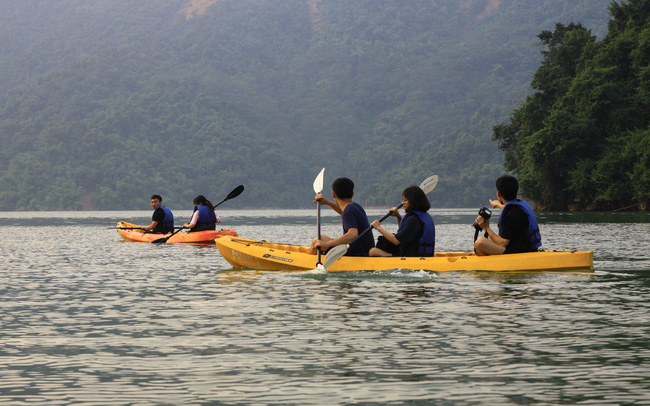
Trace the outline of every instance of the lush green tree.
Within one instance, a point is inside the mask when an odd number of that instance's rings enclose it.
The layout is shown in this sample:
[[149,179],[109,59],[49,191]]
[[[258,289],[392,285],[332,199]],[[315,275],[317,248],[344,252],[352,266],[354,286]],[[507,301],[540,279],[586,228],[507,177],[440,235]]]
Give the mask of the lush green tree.
[[647,161],[648,128],[650,123],[648,115],[648,54],[650,34],[650,2],[643,0],[632,0],[626,3],[612,3],[609,8],[612,15],[607,36],[599,42],[581,25],[556,25],[554,32],[542,32],[539,37],[544,47],[542,64],[535,74],[531,86],[538,91],[529,96],[521,107],[515,110],[509,123],[494,126],[493,138],[505,152],[506,167],[519,175],[523,193],[543,207],[560,210],[569,207],[599,209],[623,207],[634,201],[646,201],[650,196],[644,183],[645,173],[643,166]]

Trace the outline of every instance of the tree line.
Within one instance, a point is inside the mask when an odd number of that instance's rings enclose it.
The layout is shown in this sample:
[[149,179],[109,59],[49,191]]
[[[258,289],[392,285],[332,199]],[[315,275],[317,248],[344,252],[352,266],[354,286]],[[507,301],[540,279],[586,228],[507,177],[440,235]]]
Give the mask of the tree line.
[[631,0],[625,3],[612,2],[609,8],[612,19],[608,22],[608,34],[600,41],[586,28],[580,24],[556,24],[554,31],[543,31],[538,37],[543,45],[543,61],[535,73],[531,83],[536,92],[528,96],[520,107],[515,110],[509,122],[494,126],[493,137],[504,152],[506,168],[518,174],[523,193],[543,208],[553,210],[606,210],[628,208],[645,208],[650,196],[650,74],[650,0]]

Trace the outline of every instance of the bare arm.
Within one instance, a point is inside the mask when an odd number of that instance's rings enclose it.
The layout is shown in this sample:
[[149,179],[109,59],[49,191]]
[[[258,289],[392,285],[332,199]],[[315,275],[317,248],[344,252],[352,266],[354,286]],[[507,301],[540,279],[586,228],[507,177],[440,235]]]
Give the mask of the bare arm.
[[197,209],[193,214],[192,218],[190,222],[191,223],[185,223],[183,226],[190,229],[194,227],[195,227],[196,224],[198,220],[199,215],[199,211]]
[[324,250],[326,250],[332,247],[340,245],[347,244],[353,241],[359,234],[357,228],[350,228],[345,234],[337,238],[326,241],[320,240],[315,243],[315,247],[319,247]]
[[476,220],[477,224],[481,227],[481,229],[488,233],[488,238],[498,245],[504,247],[506,247],[511,240],[503,238],[495,232],[489,227],[489,221],[486,221],[482,216],[478,216]]
[[147,230],[147,231],[155,229],[159,223],[158,221],[152,221],[150,225],[141,227],[143,230]]
[[342,214],[342,210],[337,203],[326,198],[320,193],[315,196],[314,201],[315,202],[320,200],[321,204],[324,204],[329,206],[330,207],[339,214]]
[[400,243],[398,239],[396,238],[395,234],[391,233],[383,228],[380,224],[379,220],[376,220],[372,222],[371,226],[381,233],[380,234],[386,238],[386,240],[395,245],[399,245]]
[[493,200],[491,199],[489,200],[492,208],[496,208],[503,209],[503,204],[498,201],[500,200]]

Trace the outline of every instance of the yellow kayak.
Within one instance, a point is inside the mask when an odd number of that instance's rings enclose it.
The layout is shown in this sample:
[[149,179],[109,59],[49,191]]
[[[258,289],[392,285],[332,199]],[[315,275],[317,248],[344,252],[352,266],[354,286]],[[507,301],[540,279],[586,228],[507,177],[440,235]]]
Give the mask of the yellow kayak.
[[[181,231],[170,237],[167,243],[184,243],[207,244],[214,243],[215,238],[220,235],[237,236],[236,230],[207,230],[197,232],[189,233]],[[140,230],[133,229],[141,226],[119,220],[116,227],[118,232],[125,241],[136,242],[151,242],[170,235],[170,233],[164,234],[145,233]]]
[[[434,257],[354,257],[344,256],[329,266],[328,271],[364,271],[399,269],[423,270],[440,272],[447,271],[534,271],[549,270],[554,271],[582,269],[587,270],[593,269],[593,251],[542,251],[538,252],[480,257],[468,252],[437,252]],[[317,268],[317,256],[307,252],[310,247],[285,244],[278,244],[242,238],[226,236],[218,236],[215,242],[221,254],[233,267],[263,270],[311,270]]]

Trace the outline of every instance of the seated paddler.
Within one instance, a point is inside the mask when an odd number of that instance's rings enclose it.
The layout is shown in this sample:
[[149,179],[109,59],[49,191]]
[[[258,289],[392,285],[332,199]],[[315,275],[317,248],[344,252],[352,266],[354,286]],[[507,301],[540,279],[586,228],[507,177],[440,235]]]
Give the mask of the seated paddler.
[[189,229],[190,232],[195,232],[209,230],[216,230],[216,223],[220,223],[220,219],[218,215],[215,211],[214,205],[203,195],[199,195],[194,198],[193,203],[195,205],[192,218],[189,223],[185,223],[183,226]]
[[168,208],[162,205],[162,197],[157,194],[151,195],[151,207],[154,211],[152,215],[152,222],[147,226],[143,226],[142,228],[146,233],[166,234],[174,231],[174,219],[172,211]]
[[350,244],[345,256],[368,256],[369,249],[374,247],[374,240],[371,233],[367,233],[357,240],[358,235],[370,227],[365,210],[360,204],[352,201],[354,194],[354,182],[346,177],[336,178],[332,185],[332,194],[333,200],[325,198],[323,194],[319,193],[314,197],[314,202],[319,201],[323,204],[327,205],[341,216],[343,235],[333,238],[326,235],[322,235],[320,240],[314,239],[311,244],[309,253],[316,254],[318,247],[324,252],[335,246],[346,244]]
[[496,192],[498,203],[490,202],[495,207],[502,207],[498,222],[498,233],[491,229],[489,221],[479,215],[475,222],[480,229],[484,231],[485,235],[477,238],[474,246],[476,254],[480,256],[532,252],[537,251],[541,246],[541,236],[535,213],[531,206],[526,202],[517,198],[518,189],[519,185],[517,179],[510,175],[503,175],[496,180]]
[[372,221],[371,226],[381,234],[378,238],[376,246],[369,251],[369,256],[377,256],[424,257],[433,256],[435,248],[435,226],[432,218],[428,212],[431,206],[429,201],[423,190],[417,186],[409,186],[402,192],[402,202],[406,215],[401,215],[397,207],[393,207],[390,211],[392,216],[396,217],[398,225],[397,233],[392,233],[382,227],[379,220]]

